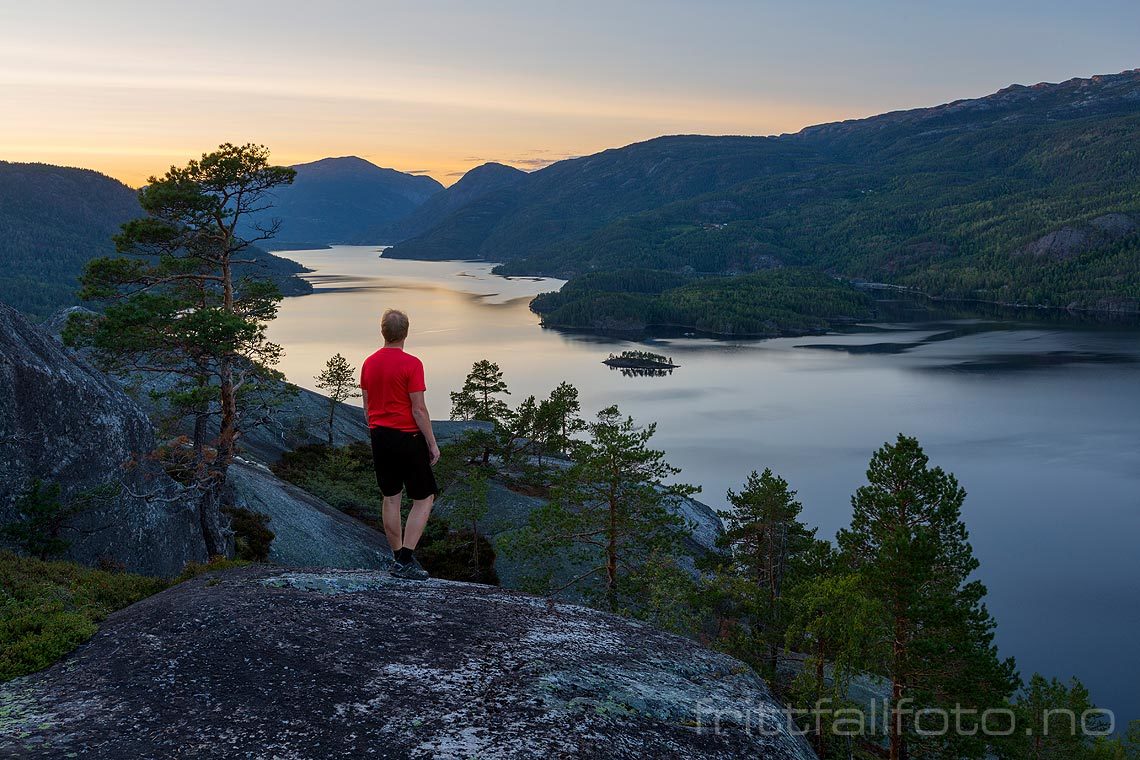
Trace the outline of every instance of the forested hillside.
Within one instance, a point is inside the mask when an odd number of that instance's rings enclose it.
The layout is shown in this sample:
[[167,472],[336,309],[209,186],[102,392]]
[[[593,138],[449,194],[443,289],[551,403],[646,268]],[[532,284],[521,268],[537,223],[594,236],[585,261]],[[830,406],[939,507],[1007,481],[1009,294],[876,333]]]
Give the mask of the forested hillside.
[[[114,254],[113,237],[123,222],[142,215],[134,190],[111,178],[90,170],[38,164],[0,162],[0,265],[0,300],[30,314],[44,316],[61,307],[74,304],[79,276],[88,260]],[[304,269],[294,262],[257,250],[253,255],[260,263],[251,267],[258,274],[275,280],[284,293],[293,294],[305,293],[312,287],[294,275]]]
[[115,180],[90,170],[62,168],[43,164],[23,164],[0,162],[0,287],[0,299],[23,311],[43,315],[63,304],[71,303],[77,284],[76,279],[87,259],[113,254],[112,238],[121,223],[140,214],[134,191]]
[[492,192],[513,186],[527,175],[523,171],[500,163],[490,162],[476,167],[467,172],[454,184],[433,195],[410,214],[390,224],[375,226],[361,242],[395,243],[418,235],[432,228],[456,211],[464,208]]
[[541,294],[530,304],[548,326],[637,333],[651,327],[683,328],[717,336],[765,336],[797,335],[822,331],[834,323],[869,318],[874,314],[871,297],[850,285],[813,269],[783,268],[738,276],[694,278],[659,270],[621,270],[588,274],[571,281],[558,292]]
[[915,288],[937,296],[1023,304],[1136,312],[1140,295],[1140,71],[1053,84],[1009,88],[988,97],[813,128],[777,138],[667,137],[555,165],[530,175],[506,192],[492,193],[461,212],[480,224],[462,226],[460,213],[385,255],[416,257],[476,256],[505,262],[502,273],[577,276],[594,271],[645,268],[700,275],[738,274],[784,266],[807,267],[854,280],[868,280]]

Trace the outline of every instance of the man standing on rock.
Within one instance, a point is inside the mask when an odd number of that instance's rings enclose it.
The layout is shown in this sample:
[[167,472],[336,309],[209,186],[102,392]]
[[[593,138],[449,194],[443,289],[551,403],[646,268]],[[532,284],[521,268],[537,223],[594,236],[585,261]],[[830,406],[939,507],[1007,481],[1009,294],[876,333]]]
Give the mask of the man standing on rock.
[[[385,345],[362,362],[360,383],[370,435],[375,472],[383,498],[382,515],[385,533],[394,553],[393,576],[421,580],[429,577],[413,554],[425,528],[438,487],[431,468],[441,457],[424,398],[426,388],[422,361],[403,350],[409,327],[409,320],[405,312],[389,309],[384,312],[380,324]],[[405,489],[413,504],[404,528],[401,518],[401,493]]]

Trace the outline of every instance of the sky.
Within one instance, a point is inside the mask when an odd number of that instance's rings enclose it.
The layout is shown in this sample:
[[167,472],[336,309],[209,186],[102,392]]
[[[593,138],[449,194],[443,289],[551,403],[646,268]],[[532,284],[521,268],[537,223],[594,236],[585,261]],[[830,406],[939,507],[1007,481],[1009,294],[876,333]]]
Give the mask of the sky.
[[35,161],[94,168],[138,187],[149,177],[227,141],[264,143],[278,163],[293,164],[337,155],[359,155],[381,166],[430,175],[447,185],[478,164],[493,160],[528,169],[665,134],[780,134],[813,124],[985,95],[1012,83],[1027,84],[1140,68],[1140,3],[1136,0],[937,0],[831,0],[644,2],[579,0],[366,2],[273,0],[120,1],[116,0],[0,0],[0,160]]

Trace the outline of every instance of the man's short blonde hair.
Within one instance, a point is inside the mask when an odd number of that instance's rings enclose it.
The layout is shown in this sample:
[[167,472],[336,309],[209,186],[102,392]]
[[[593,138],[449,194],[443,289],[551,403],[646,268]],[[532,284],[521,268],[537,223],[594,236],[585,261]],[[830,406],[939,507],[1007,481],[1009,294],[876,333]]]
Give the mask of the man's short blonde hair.
[[390,343],[398,342],[404,340],[407,336],[409,328],[409,317],[402,311],[394,309],[388,309],[383,314],[381,320],[381,331],[385,342]]

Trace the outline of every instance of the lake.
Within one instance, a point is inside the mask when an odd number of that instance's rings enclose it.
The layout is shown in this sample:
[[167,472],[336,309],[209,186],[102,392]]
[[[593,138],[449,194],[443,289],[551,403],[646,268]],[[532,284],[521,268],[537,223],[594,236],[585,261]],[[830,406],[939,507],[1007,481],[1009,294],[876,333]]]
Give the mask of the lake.
[[[436,419],[449,416],[449,392],[458,389],[473,362],[486,357],[500,363],[516,403],[528,394],[544,395],[564,379],[579,387],[585,413],[613,403],[640,422],[658,422],[654,443],[683,471],[680,479],[703,487],[702,501],[722,509],[726,488],[739,488],[750,470],[770,467],[799,491],[804,519],[829,538],[850,520],[850,496],[865,480],[865,467],[874,450],[901,432],[919,437],[933,463],[955,473],[969,494],[963,511],[997,623],[1001,654],[1016,656],[1022,675],[1079,676],[1100,705],[1117,711],[1118,722],[1140,717],[1140,398],[1140,331],[1134,328],[1019,322],[990,318],[954,319],[918,318],[860,327],[834,335],[756,341],[673,338],[635,342],[545,330],[526,304],[535,293],[559,288],[560,280],[494,277],[487,263],[385,260],[374,246],[339,246],[325,251],[280,252],[310,268],[315,294],[285,300],[269,335],[287,349],[281,368],[290,380],[308,388],[328,357],[339,350],[356,366],[379,345],[378,317],[385,307],[403,308],[412,318],[408,350],[424,359],[429,408]],[[681,367],[667,376],[629,377],[602,364],[608,353],[645,347],[672,358]]]

